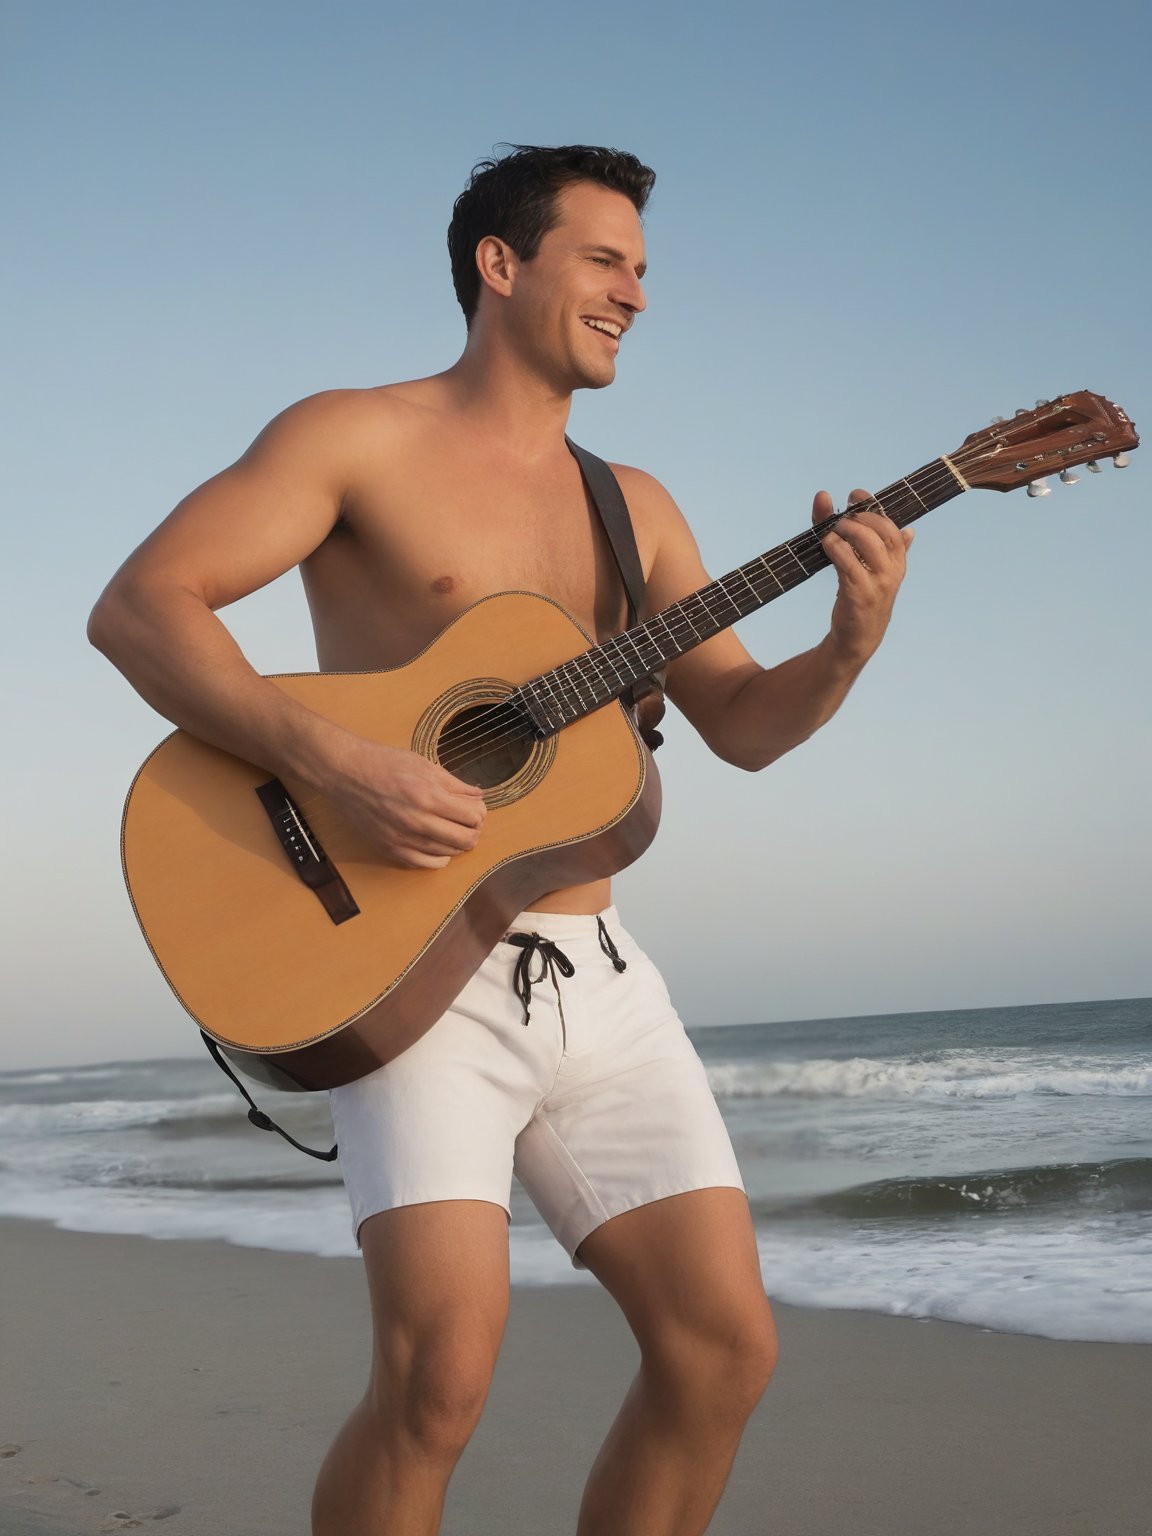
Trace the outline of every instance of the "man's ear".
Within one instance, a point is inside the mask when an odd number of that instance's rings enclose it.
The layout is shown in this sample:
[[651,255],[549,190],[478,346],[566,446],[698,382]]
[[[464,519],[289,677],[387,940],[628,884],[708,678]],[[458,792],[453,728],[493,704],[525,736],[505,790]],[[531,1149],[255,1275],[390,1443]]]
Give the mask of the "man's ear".
[[479,243],[476,250],[475,260],[482,284],[505,298],[510,295],[520,260],[511,247],[496,236],[486,236]]

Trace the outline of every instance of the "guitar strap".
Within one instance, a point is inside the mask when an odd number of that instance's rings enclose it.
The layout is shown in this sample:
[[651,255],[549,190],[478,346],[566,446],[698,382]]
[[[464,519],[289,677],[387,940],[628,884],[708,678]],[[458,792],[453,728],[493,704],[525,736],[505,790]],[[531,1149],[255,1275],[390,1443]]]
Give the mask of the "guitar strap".
[[[645,582],[633,525],[621,487],[610,465],[565,437],[566,445],[576,460],[585,484],[596,508],[624,584],[627,600],[627,629],[636,624],[644,608]],[[665,668],[627,689],[624,698],[625,705],[637,713],[640,735],[653,752],[664,740],[656,728],[664,713]]]
[[205,1031],[201,1030],[201,1037],[216,1063],[233,1082],[249,1105],[248,1121],[259,1129],[275,1132],[298,1150],[319,1160],[330,1162],[336,1159],[338,1152],[336,1144],[326,1152],[304,1146],[278,1125],[265,1113],[259,1109],[244,1084],[228,1064],[215,1041]]
[[[621,576],[627,599],[627,629],[635,626],[644,608],[645,582],[632,522],[620,484],[607,463],[566,438],[566,444],[577,462],[585,484],[595,506]],[[664,714],[663,689],[665,672],[661,670],[626,691],[623,702],[638,715],[637,723],[643,740],[654,751],[664,739],[655,728]],[[249,1092],[223,1056],[216,1041],[201,1030],[201,1036],[212,1057],[240,1091],[249,1106],[248,1119],[256,1128],[277,1133],[301,1152],[320,1160],[335,1161],[339,1150],[336,1145],[326,1152],[304,1146],[258,1108]]]

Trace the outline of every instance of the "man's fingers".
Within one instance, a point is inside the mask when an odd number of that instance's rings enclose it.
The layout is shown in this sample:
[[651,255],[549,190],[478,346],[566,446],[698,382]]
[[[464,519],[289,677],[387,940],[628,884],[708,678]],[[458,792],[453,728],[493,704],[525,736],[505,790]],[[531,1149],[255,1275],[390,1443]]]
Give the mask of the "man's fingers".
[[449,855],[440,856],[430,855],[413,848],[398,848],[394,854],[395,861],[405,868],[443,869],[451,862]]
[[471,801],[482,801],[484,791],[479,786],[475,786],[456,776],[449,770],[434,764],[438,771],[436,776],[438,785],[450,793],[459,795],[464,798]]
[[437,856],[450,856],[469,851],[477,845],[481,834],[479,828],[437,816],[426,815],[414,820],[402,835],[402,846],[415,848],[425,853]]
[[834,532],[823,539],[821,543],[832,564],[843,581],[853,582],[865,575],[866,563],[855,547],[838,533]]
[[877,526],[877,521],[870,518],[867,523],[862,519],[843,519],[835,531],[836,536],[849,545],[863,562],[871,568],[876,568],[890,555],[894,555],[903,550],[898,531],[891,524],[887,529]]

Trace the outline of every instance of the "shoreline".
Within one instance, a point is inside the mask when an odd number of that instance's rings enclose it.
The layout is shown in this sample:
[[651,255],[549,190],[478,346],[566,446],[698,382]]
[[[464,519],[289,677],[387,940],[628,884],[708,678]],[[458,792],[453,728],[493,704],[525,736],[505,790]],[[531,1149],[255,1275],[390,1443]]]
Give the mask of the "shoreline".
[[[4,1406],[0,1445],[0,1527],[6,1536],[63,1536],[160,1526],[172,1536],[307,1536],[310,1489],[317,1465],[366,1381],[369,1327],[362,1266],[345,1261],[204,1242],[66,1232],[37,1221],[3,1217]],[[1152,1345],[1056,1341],[962,1324],[774,1304],[782,1347],[777,1375],[750,1423],[711,1536],[1147,1536],[1152,1466],[1146,1447],[1146,1403],[1152,1400]],[[443,1536],[549,1536],[573,1531],[583,1480],[636,1367],[636,1348],[614,1305],[598,1286],[514,1287],[507,1333],[485,1414],[450,1486]]]

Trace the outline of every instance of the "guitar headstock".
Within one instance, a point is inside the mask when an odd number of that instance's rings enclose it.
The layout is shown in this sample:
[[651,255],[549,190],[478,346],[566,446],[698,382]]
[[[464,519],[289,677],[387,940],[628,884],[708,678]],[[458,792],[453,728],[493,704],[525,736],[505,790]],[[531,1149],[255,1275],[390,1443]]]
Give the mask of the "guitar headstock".
[[1139,438],[1125,412],[1104,397],[1083,390],[1037,404],[1034,409],[1017,411],[1013,418],[995,421],[988,427],[969,435],[950,459],[970,487],[1008,491],[1082,464],[1097,469],[1097,460],[1111,456],[1120,468],[1126,464],[1125,454],[1139,445]]

